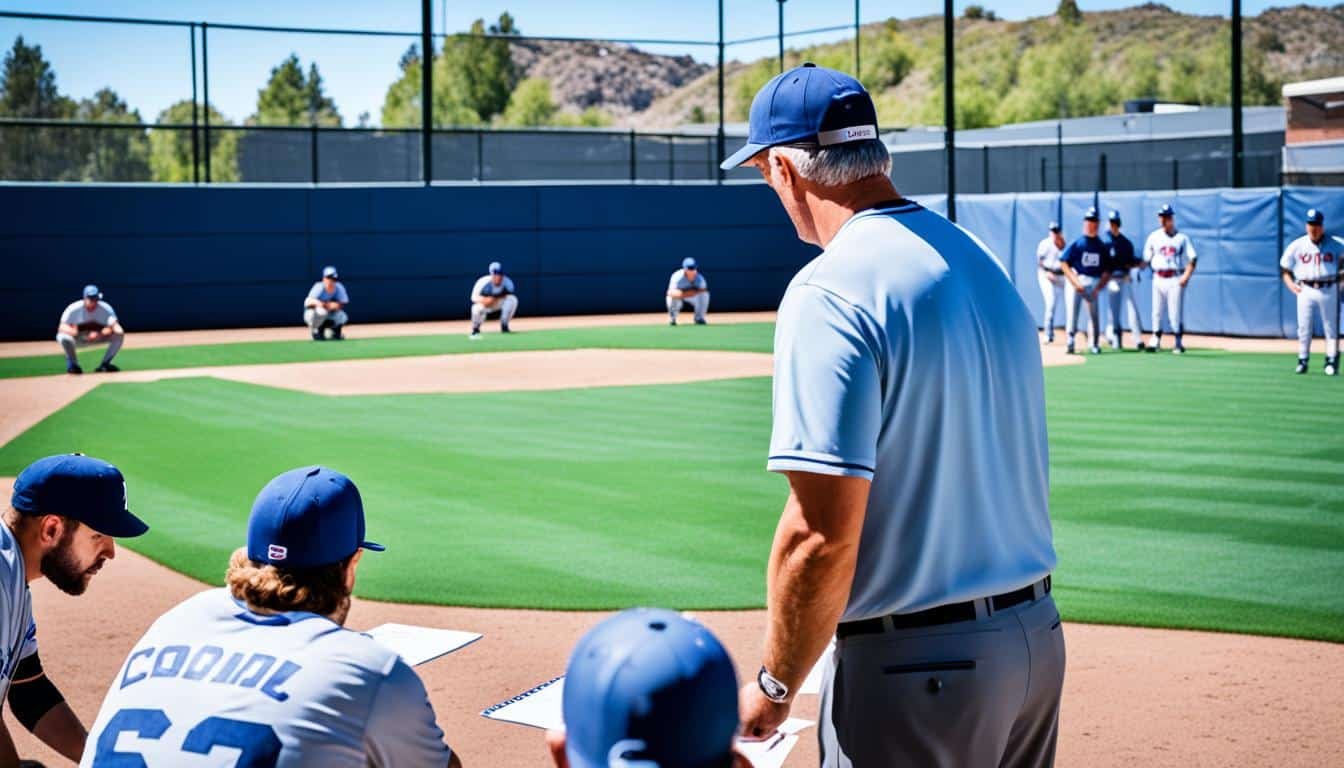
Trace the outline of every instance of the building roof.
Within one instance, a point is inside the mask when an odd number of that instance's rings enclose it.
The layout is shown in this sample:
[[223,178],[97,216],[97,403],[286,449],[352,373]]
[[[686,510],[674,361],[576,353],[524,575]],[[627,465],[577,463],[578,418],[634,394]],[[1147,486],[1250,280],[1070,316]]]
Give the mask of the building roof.
[[1333,93],[1344,93],[1344,76],[1285,84],[1282,88],[1282,94],[1284,98],[1288,98]]

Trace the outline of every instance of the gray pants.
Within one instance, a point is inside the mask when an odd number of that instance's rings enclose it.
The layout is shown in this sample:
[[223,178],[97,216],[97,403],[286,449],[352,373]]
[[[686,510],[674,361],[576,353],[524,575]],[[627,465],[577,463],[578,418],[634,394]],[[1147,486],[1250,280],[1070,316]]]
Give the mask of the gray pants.
[[685,304],[689,304],[694,312],[695,320],[705,320],[711,295],[706,291],[689,298],[681,299],[666,296],[666,305],[671,319],[675,320]]
[[1065,645],[1059,615],[1050,595],[1010,608],[979,620],[931,627],[852,636],[839,640],[823,683],[819,735],[823,768],[893,768],[897,766],[992,768],[1022,768],[1054,765],[1059,706],[1065,670]]
[[85,336],[73,337],[64,333],[58,333],[56,339],[60,344],[65,354],[68,364],[78,364],[77,352],[78,347],[94,346],[106,343],[108,346],[101,361],[100,365],[110,363],[122,347],[124,340],[124,334],[114,332],[108,336],[92,342],[86,340]]

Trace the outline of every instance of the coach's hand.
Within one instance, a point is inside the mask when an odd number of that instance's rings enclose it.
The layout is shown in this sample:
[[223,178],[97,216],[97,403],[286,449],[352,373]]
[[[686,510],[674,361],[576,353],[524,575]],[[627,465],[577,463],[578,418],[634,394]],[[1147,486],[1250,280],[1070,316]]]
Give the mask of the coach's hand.
[[756,682],[752,680],[740,689],[739,702],[741,720],[742,738],[749,741],[765,740],[775,734],[782,723],[788,718],[791,708],[791,702],[775,703],[766,698]]

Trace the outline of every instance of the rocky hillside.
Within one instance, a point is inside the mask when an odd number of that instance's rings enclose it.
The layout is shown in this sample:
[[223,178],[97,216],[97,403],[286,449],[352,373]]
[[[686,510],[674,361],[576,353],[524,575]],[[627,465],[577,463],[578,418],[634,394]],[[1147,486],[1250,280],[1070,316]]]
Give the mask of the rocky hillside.
[[[1124,99],[1153,96],[1176,101],[1205,104],[1228,104],[1230,25],[1226,18],[1185,14],[1151,3],[1121,10],[1084,13],[1074,21],[1054,15],[1020,21],[959,18],[956,22],[958,53],[958,123],[965,128],[1057,117],[1121,112]],[[687,59],[672,59],[609,46],[607,55],[588,56],[541,45],[534,66],[549,73],[558,97],[577,107],[596,105],[617,116],[616,124],[645,130],[666,129],[694,121],[717,121],[716,73]],[[1245,99],[1247,104],[1277,104],[1283,82],[1344,75],[1344,3],[1329,7],[1297,6],[1271,9],[1244,21]],[[942,17],[932,16],[867,24],[863,29],[863,78],[875,94],[884,126],[941,124]],[[744,121],[751,96],[777,70],[774,57],[752,62],[731,62],[726,77],[726,110],[728,121]],[[851,71],[853,39],[787,52],[790,65],[808,60]],[[550,56],[565,62],[551,66]]]
[[553,99],[566,111],[580,112],[590,107],[596,107],[611,115],[619,123],[627,123],[632,115],[646,110],[658,100],[674,93],[710,69],[708,65],[697,62],[689,56],[667,56],[648,53],[627,45],[598,42],[582,42],[526,40],[510,44],[511,54],[523,77],[540,77],[549,80]]

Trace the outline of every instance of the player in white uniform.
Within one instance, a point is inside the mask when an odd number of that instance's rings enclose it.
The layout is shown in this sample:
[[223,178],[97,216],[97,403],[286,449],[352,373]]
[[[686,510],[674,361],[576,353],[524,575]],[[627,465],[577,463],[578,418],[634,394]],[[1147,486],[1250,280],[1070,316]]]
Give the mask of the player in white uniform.
[[312,285],[304,303],[304,322],[308,325],[312,339],[318,341],[328,339],[339,340],[343,338],[342,328],[350,321],[344,308],[349,302],[349,295],[339,276],[335,266],[326,266],[323,271],[321,280]]
[[1066,245],[1060,224],[1053,221],[1049,224],[1049,235],[1038,243],[1036,251],[1038,263],[1038,281],[1044,303],[1044,316],[1043,325],[1046,335],[1046,342],[1051,344],[1054,340],[1056,308],[1063,294],[1065,282],[1061,265],[1061,255]]
[[478,279],[474,285],[471,294],[471,315],[472,327],[470,338],[479,340],[481,326],[488,315],[498,312],[500,320],[500,329],[502,333],[510,333],[509,323],[517,310],[518,302],[513,281],[505,275],[500,262],[492,262],[488,269],[488,274]]
[[1306,234],[1291,242],[1284,251],[1280,261],[1281,276],[1288,288],[1296,295],[1299,351],[1296,374],[1307,373],[1312,334],[1313,314],[1319,312],[1324,330],[1326,351],[1325,375],[1338,375],[1339,357],[1340,260],[1344,257],[1344,238],[1325,234],[1323,211],[1309,209],[1306,216]]
[[124,341],[124,331],[112,306],[103,300],[103,295],[96,285],[89,284],[83,288],[83,298],[70,304],[62,313],[56,339],[63,349],[67,363],[67,372],[71,374],[83,374],[76,352],[78,348],[91,345],[108,344],[107,348],[96,372],[116,372],[120,369],[111,362],[121,348]]
[[[114,537],[141,536],[148,527],[126,509],[126,481],[116,468],[105,462],[76,453],[42,458],[24,469],[15,480],[11,501],[0,526],[0,700],[6,698],[16,720],[55,751],[76,761],[85,748],[86,733],[82,723],[44,672],[39,655],[28,584],[44,576],[66,594],[81,595],[106,561],[115,557]],[[0,766],[18,765],[20,761],[6,726],[0,722]]]
[[694,323],[701,326],[707,323],[706,315],[710,300],[706,277],[699,272],[696,260],[690,256],[682,261],[682,268],[671,274],[666,293],[666,305],[669,315],[669,325],[676,326],[678,315],[684,304],[689,304],[694,312]]
[[445,744],[421,679],[397,654],[366,635],[343,628],[362,549],[384,549],[364,539],[364,516],[359,492],[348,478],[324,467],[306,467],[281,474],[260,491],[249,519],[247,545],[234,553],[226,577],[227,587],[194,595],[159,618],[133,648],[111,685],[90,735],[80,766],[133,765],[161,768],[218,766],[346,768],[461,765]]
[[1150,352],[1160,349],[1162,334],[1162,317],[1165,308],[1170,328],[1175,336],[1174,354],[1183,354],[1183,293],[1196,267],[1197,254],[1189,238],[1177,230],[1174,220],[1174,211],[1170,205],[1163,205],[1158,214],[1162,226],[1148,235],[1143,252],[1143,266],[1151,268],[1153,273],[1152,304],[1152,321],[1153,333],[1149,341]]

